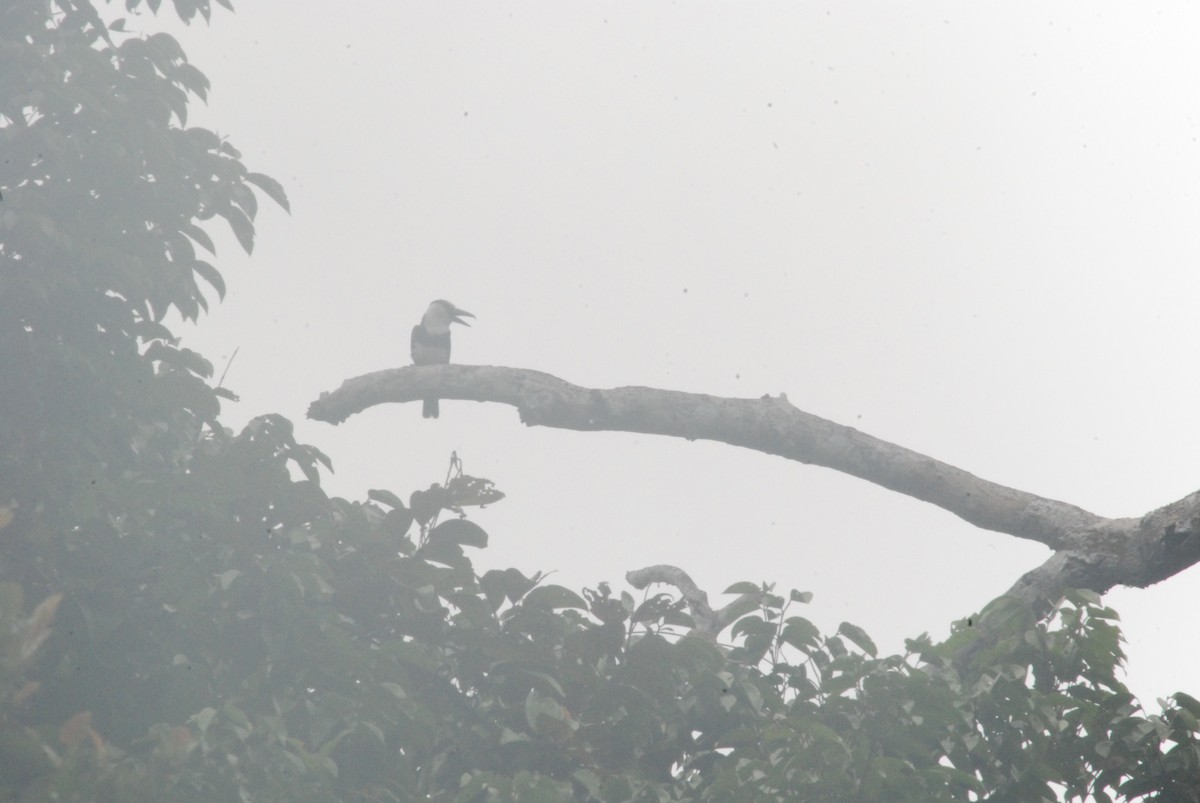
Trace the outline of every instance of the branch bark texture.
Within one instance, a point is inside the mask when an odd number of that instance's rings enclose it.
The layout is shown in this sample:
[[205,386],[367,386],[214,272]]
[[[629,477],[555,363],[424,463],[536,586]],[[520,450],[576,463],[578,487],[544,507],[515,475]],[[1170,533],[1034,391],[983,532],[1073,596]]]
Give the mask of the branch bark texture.
[[1070,504],[987,481],[964,470],[795,408],[783,394],[755,399],[728,398],[643,387],[587,389],[542,372],[507,367],[450,365],[403,367],[351,378],[310,405],[308,417],[336,424],[376,404],[414,402],[426,397],[495,402],[514,405],[525,424],[586,431],[623,431],[717,441],[840,471],[942,508],[979,527],[1042,543],[1055,552],[1045,563],[1023,576],[1009,591],[1044,612],[1067,588],[1087,588],[1102,594],[1116,584],[1143,587],[1174,575],[1200,560],[1200,491],[1138,518],[1114,519],[1102,517]]

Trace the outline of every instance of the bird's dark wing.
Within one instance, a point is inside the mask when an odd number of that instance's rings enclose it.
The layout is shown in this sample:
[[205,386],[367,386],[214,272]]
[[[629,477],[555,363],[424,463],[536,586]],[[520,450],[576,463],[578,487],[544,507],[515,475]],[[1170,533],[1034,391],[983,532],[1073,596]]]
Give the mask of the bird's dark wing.
[[449,362],[451,339],[449,333],[434,335],[429,333],[419,324],[413,328],[410,342],[411,354],[414,364],[419,365],[445,364]]

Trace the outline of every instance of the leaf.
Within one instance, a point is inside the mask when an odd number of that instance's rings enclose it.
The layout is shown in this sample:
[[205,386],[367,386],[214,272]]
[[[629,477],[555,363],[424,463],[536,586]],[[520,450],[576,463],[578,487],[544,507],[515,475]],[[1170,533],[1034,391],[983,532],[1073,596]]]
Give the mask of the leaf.
[[290,205],[282,185],[274,179],[264,174],[256,172],[247,172],[244,179],[258,187],[290,214]]
[[1178,692],[1170,696],[1172,700],[1183,709],[1195,716],[1200,718],[1200,701],[1193,697],[1183,692]]
[[69,748],[79,747],[92,733],[91,721],[92,715],[90,711],[82,711],[73,715],[60,727],[58,735],[60,741]]
[[488,540],[487,533],[480,527],[467,519],[450,519],[434,527],[429,534],[429,543],[439,542],[452,543],[479,548],[486,548]]
[[821,684],[821,691],[827,695],[836,696],[853,687],[857,684],[858,678],[851,674],[836,674],[838,675],[827,676]]
[[212,723],[217,713],[216,709],[209,707],[205,707],[188,719],[188,722],[195,724],[202,735],[206,732]]
[[[317,751],[317,755],[327,758],[330,754],[344,738],[354,732],[353,728],[345,728],[334,737],[323,744]],[[336,764],[332,769],[332,773],[336,778]],[[328,771],[329,767],[327,765],[323,765]]]
[[43,600],[34,610],[28,620],[24,623],[22,636],[19,650],[20,660],[24,662],[31,658],[50,635],[50,626],[53,621],[57,608],[63,598],[62,592],[51,595]]
[[295,460],[296,464],[307,480],[315,485],[319,485],[320,481],[320,477],[319,472],[314,462],[301,460]]
[[445,488],[439,485],[433,485],[426,491],[414,491],[410,496],[409,507],[418,523],[424,525],[440,512],[449,500],[449,495]]
[[165,344],[160,341],[155,341],[150,344],[144,355],[147,359],[160,362],[203,378],[208,378],[212,376],[213,370],[212,364],[198,353],[190,349],[184,348],[179,348]]
[[634,622],[658,621],[668,614],[677,603],[668,593],[661,593],[648,598],[640,604],[631,617]]
[[172,0],[176,13],[183,22],[188,23],[195,15],[198,9],[198,0]]
[[386,512],[380,529],[391,536],[398,538],[404,538],[411,527],[414,520],[413,513],[406,508],[402,506]]
[[186,129],[186,136],[194,142],[192,143],[203,151],[215,151],[219,149],[220,145],[220,139],[215,133],[207,129],[193,127]]
[[874,657],[878,654],[876,646],[872,640],[862,628],[847,622],[842,622],[838,629],[838,633],[844,636],[858,647],[869,656]]
[[568,709],[552,697],[540,694],[536,689],[531,688],[525,700],[525,714],[527,723],[533,731],[561,738],[578,729],[579,723],[571,714]]
[[242,209],[250,220],[254,220],[257,214],[257,199],[253,192],[243,184],[236,184],[231,186],[229,191],[232,202]]
[[601,778],[593,771],[585,767],[583,767],[572,773],[571,778],[583,787],[589,794],[592,799],[602,799],[600,794],[601,788]]
[[319,753],[317,761],[318,765],[327,772],[334,778],[338,778],[338,767],[335,760],[331,757],[323,753]]
[[225,218],[239,243],[247,254],[251,254],[253,250],[255,233],[253,224],[243,211],[229,204],[216,210],[218,214]]
[[696,622],[689,614],[682,610],[673,608],[662,615],[661,621],[664,625],[675,626],[689,631],[696,627]]
[[177,40],[167,33],[157,32],[147,37],[145,41],[168,62],[173,62],[185,59],[185,53]]
[[754,594],[758,593],[762,590],[760,585],[746,581],[742,581],[733,584],[726,589],[722,594]]
[[480,585],[495,608],[504,599],[514,603],[526,595],[535,585],[535,581],[525,576],[518,570],[514,568],[503,570],[489,570],[480,579]]
[[470,567],[470,561],[466,558],[462,548],[459,544],[445,540],[435,540],[431,539],[419,548],[414,556],[422,560],[464,569]]
[[212,255],[216,256],[215,246],[210,236],[200,227],[190,222],[185,222],[179,226],[181,232],[182,232],[199,244]]
[[[332,473],[334,469],[331,460],[325,453],[315,446],[309,444],[297,445],[297,451],[302,455],[305,460],[314,464],[319,463]],[[296,456],[292,458],[299,460]]]
[[806,604],[810,603],[813,598],[813,593],[808,591],[804,592],[800,592],[794,589],[790,593],[789,597],[791,601]]
[[175,339],[169,329],[160,323],[146,319],[137,321],[132,328],[132,331],[138,338],[144,342],[155,340],[161,340],[168,343],[173,343]]
[[488,479],[474,477],[467,475],[461,475],[450,480],[447,485],[447,489],[451,496],[455,507],[476,506],[484,506],[498,502],[504,498],[505,494],[494,488],[494,483]]
[[586,602],[575,592],[562,586],[556,585],[549,585],[533,589],[523,600],[523,604],[531,607],[551,610],[565,608],[572,608],[587,610]]
[[166,245],[168,254],[172,262],[179,263],[188,263],[195,259],[195,253],[194,246],[190,239],[171,233],[167,238]]
[[773,633],[774,629],[774,624],[766,621],[759,615],[755,614],[751,614],[738,619],[730,630],[730,637],[736,639],[743,635],[763,635]]
[[201,71],[189,63],[183,62],[175,67],[173,78],[180,83],[183,87],[204,101],[207,97],[207,92],[210,87],[209,80]]
[[218,270],[209,263],[203,260],[195,260],[189,264],[193,271],[198,274],[216,290],[220,300],[224,300],[226,287],[222,277]]
[[1102,596],[1089,589],[1080,588],[1072,591],[1071,596],[1083,601],[1087,605],[1098,607],[1102,606]]
[[407,508],[397,495],[390,491],[385,489],[372,489],[367,492],[368,499],[388,506],[397,509],[407,510]]
[[809,620],[799,617],[788,617],[780,637],[782,641],[805,652],[812,649],[818,645],[820,634],[818,628]]

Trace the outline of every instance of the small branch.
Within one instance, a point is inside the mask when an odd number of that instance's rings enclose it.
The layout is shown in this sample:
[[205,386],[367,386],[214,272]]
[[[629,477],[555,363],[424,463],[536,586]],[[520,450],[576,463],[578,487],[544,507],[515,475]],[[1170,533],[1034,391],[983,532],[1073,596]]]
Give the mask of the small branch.
[[225,367],[216,386],[218,388],[222,387],[225,379],[235,358],[240,350],[240,345],[233,350],[233,351],[227,362]]

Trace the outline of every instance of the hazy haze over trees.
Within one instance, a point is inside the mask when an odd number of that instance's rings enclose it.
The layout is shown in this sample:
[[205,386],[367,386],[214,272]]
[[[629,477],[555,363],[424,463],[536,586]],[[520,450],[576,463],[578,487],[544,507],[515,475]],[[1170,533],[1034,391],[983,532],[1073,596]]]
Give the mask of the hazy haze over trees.
[[[948,641],[913,637],[902,655],[881,655],[868,633],[848,622],[824,636],[801,612],[812,595],[746,582],[727,589],[733,601],[716,608],[680,567],[651,566],[629,575],[642,596],[608,585],[568,589],[527,568],[476,572],[470,556],[488,545],[488,533],[463,511],[502,501],[502,489],[457,460],[424,491],[372,489],[361,502],[329,497],[320,485],[327,457],[297,440],[286,417],[263,414],[237,433],[221,425],[222,389],[206,357],[180,346],[170,315],[194,320],[227,291],[213,239],[222,227],[251,252],[260,200],[288,208],[284,187],[245,163],[230,139],[188,124],[188,104],[209,88],[173,37],[153,31],[158,3],[129,0],[130,19],[88,2],[13,3],[0,10],[0,484],[0,800],[406,801],[411,800],[882,800],[1195,799],[1200,784],[1199,701],[1179,693],[1155,713],[1144,712],[1117,675],[1123,656],[1114,613],[1088,588],[1139,581],[1117,564],[1139,541],[1138,565],[1158,578],[1193,562],[1191,497],[1137,522],[1110,520],[964,476],[956,470],[799,412],[780,398],[734,401],[651,390],[589,391],[519,369],[458,366],[403,369],[348,385],[313,406],[344,404],[334,421],[378,401],[416,400],[433,385],[442,396],[516,403],[529,423],[713,438],[836,467],[941,505],[975,523],[1048,543],[1069,566],[1027,598],[1003,598],[956,624]],[[178,0],[173,9],[185,19],[210,16],[207,0]]]

